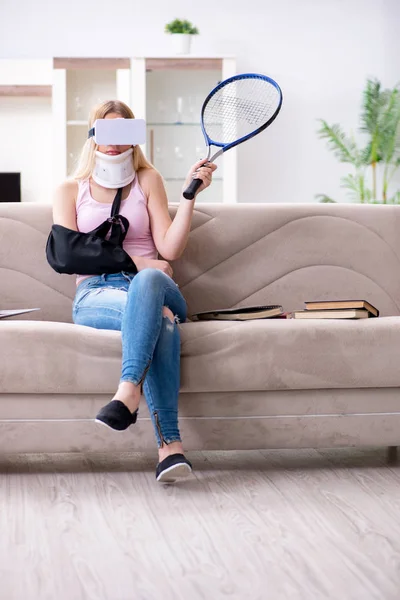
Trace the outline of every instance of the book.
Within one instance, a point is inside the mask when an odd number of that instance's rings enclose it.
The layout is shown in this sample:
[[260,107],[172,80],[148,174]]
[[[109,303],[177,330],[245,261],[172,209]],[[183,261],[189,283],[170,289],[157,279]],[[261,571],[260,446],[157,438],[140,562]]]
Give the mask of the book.
[[304,302],[307,311],[308,310],[345,309],[364,309],[368,310],[371,314],[375,316],[379,316],[379,310],[367,301],[363,300],[341,300],[337,301],[322,301]]
[[357,319],[368,318],[372,316],[368,310],[364,309],[345,309],[341,310],[337,309],[331,309],[327,310],[308,310],[296,311],[292,312],[292,318],[299,319]]
[[199,320],[239,320],[241,321],[255,319],[260,319],[277,317],[283,314],[283,309],[281,305],[267,305],[263,306],[254,306],[225,309],[215,309],[211,311],[205,311],[193,314],[191,318],[196,321]]
[[30,309],[25,309],[5,310],[0,310],[0,318],[5,318],[14,316],[22,314],[40,310],[40,308],[34,308]]

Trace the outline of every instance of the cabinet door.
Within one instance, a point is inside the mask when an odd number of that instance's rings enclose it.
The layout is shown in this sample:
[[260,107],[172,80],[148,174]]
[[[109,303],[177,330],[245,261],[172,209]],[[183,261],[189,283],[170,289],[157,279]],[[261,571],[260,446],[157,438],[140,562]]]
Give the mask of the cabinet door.
[[57,180],[62,180],[72,175],[76,169],[82,149],[87,138],[89,114],[93,106],[106,100],[119,99],[130,104],[130,80],[129,59],[105,59],[61,58],[54,60],[54,93],[53,111],[55,123],[54,131],[55,135],[54,141],[56,174]]
[[89,115],[92,107],[104,101],[117,98],[117,69],[107,69],[80,68],[67,70],[67,176],[71,176],[76,169],[80,154],[86,140],[87,140]]
[[[169,202],[180,201],[182,188],[189,168],[197,161],[206,155],[206,148],[200,126],[200,117],[201,107],[206,96],[222,79],[234,73],[234,60],[226,61],[220,58],[178,58],[151,58],[134,60],[132,71],[133,75],[132,94],[134,89],[141,92],[137,95],[139,112],[137,116],[145,117],[147,122],[147,141],[145,151],[147,157],[164,178]],[[198,196],[197,202],[226,202],[226,183],[225,178],[230,177],[229,202],[236,202],[235,158],[233,153],[227,170],[225,156],[218,160],[218,168],[214,175],[212,185]]]

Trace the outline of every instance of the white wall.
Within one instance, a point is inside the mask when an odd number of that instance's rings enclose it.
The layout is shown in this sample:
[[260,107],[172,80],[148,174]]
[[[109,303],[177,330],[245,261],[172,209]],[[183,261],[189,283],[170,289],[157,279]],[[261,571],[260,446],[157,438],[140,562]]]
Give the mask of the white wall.
[[[400,46],[398,31],[400,19],[400,3],[396,0],[244,0],[222,0],[207,4],[182,0],[139,2],[132,0],[116,0],[112,3],[96,0],[70,0],[66,2],[16,0],[3,0],[0,4],[0,57],[17,58],[45,58],[53,56],[128,56],[163,53],[168,52],[168,38],[163,34],[164,23],[176,17],[191,19],[199,28],[201,33],[194,41],[192,53],[231,53],[237,56],[238,71],[256,71],[268,74],[279,82],[284,92],[284,107],[280,116],[269,130],[239,149],[239,197],[241,201],[311,202],[319,191],[344,200],[344,194],[339,187],[339,177],[347,172],[347,167],[338,164],[316,135],[317,118],[324,118],[330,122],[339,122],[348,129],[357,127],[361,92],[367,76],[376,76],[387,86],[394,85],[400,78]],[[44,147],[40,158],[44,177],[49,150]],[[4,163],[4,138],[1,134],[0,169]]]

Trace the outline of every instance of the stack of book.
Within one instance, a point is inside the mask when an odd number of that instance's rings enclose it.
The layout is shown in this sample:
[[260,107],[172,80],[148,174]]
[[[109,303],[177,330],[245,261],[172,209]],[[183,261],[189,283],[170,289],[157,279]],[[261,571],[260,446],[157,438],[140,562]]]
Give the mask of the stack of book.
[[216,309],[209,311],[205,311],[194,314],[191,317],[193,321],[226,320],[236,320],[241,321],[259,319],[293,318],[296,319],[360,319],[365,318],[378,317],[379,313],[378,309],[368,302],[364,300],[345,300],[343,301],[323,301],[305,302],[305,310],[301,310],[292,312],[284,312],[282,305],[261,305],[223,309]]
[[300,319],[360,319],[365,318],[378,317],[379,313],[378,309],[365,300],[347,300],[343,301],[323,301],[305,302],[305,310],[291,312],[291,318]]

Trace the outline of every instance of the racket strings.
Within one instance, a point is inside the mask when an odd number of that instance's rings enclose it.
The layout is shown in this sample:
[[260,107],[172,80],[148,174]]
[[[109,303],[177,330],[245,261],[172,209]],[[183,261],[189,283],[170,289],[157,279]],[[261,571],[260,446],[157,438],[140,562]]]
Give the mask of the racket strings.
[[255,78],[249,78],[231,82],[219,90],[209,100],[204,110],[203,121],[206,132],[213,141],[226,144],[237,140],[249,134],[258,129],[263,125],[273,116],[279,105],[280,95],[277,89],[267,81]]

